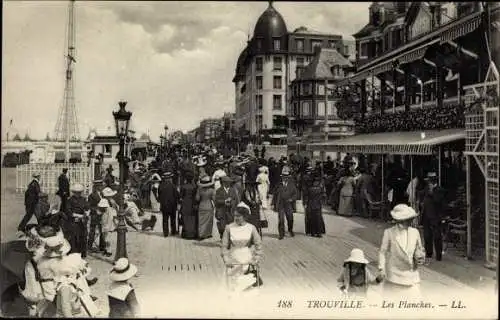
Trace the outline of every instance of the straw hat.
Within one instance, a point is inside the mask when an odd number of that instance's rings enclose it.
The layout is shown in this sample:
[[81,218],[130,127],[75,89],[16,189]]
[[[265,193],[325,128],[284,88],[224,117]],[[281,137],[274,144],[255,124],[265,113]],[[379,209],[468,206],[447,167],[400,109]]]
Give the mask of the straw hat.
[[390,213],[393,219],[397,221],[403,221],[412,219],[418,216],[418,213],[411,207],[405,204],[399,204],[394,207]]
[[198,184],[201,187],[209,187],[213,185],[213,183],[211,179],[208,175],[204,175],[200,180]]
[[245,217],[249,216],[251,212],[250,208],[246,203],[242,202],[241,202],[236,206],[236,210],[237,212]]
[[33,178],[37,178],[41,177],[41,174],[37,172],[35,173],[33,173],[32,176]]
[[437,176],[436,172],[428,172],[426,177],[425,180],[436,179],[437,177]]
[[131,264],[127,258],[119,258],[115,263],[113,268],[110,273],[110,279],[113,281],[124,281],[128,280],[134,276],[137,272],[137,268],[135,265]]
[[44,255],[49,258],[60,257],[66,255],[71,249],[70,243],[64,238],[62,231],[60,231],[54,236],[48,237],[44,239],[45,246],[45,250]]
[[83,192],[84,190],[84,186],[82,184],[78,183],[71,185],[71,191],[74,192]]
[[286,176],[284,177],[290,176],[290,168],[288,166],[284,166],[282,170],[281,176]]
[[112,189],[108,187],[107,187],[102,190],[102,193],[105,198],[106,197],[112,197],[116,195],[118,193]]
[[198,159],[198,161],[196,165],[199,167],[202,167],[206,165],[207,164],[207,160],[205,156],[200,156]]
[[173,177],[173,173],[168,171],[169,172],[165,172],[162,176],[163,178],[168,179]]
[[108,208],[110,207],[109,202],[109,201],[105,199],[101,199],[98,204],[97,206],[100,208]]
[[349,257],[344,262],[344,263],[353,262],[363,264],[367,264],[370,262],[365,258],[364,253],[361,249],[355,248],[356,249],[352,249],[352,250]]
[[154,173],[152,176],[151,181],[154,182],[160,182],[162,180],[159,174],[158,173]]

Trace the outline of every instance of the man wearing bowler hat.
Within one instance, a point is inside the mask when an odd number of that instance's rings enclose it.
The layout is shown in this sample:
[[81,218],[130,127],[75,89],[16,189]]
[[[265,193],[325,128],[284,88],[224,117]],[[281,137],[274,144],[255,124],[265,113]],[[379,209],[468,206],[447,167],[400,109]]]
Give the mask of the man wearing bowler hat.
[[73,194],[68,200],[68,207],[66,212],[68,219],[64,232],[66,232],[65,236],[71,245],[71,253],[81,253],[82,258],[85,258],[87,253],[87,240],[88,232],[87,227],[88,217],[90,213],[90,206],[83,194],[84,190],[84,186],[80,184],[73,184],[70,190]]
[[58,178],[58,190],[56,193],[60,198],[61,199],[61,203],[60,210],[64,212],[66,211],[67,205],[67,201],[70,194],[70,181],[68,177],[68,168],[63,168],[61,175]]
[[429,262],[433,255],[435,249],[437,262],[442,260],[442,236],[441,231],[442,220],[445,202],[445,191],[438,184],[438,179],[435,172],[428,172],[426,179],[427,184],[421,192],[422,214],[422,222],[424,230],[424,245],[426,253],[427,263]]
[[217,227],[221,238],[221,240],[226,226],[234,221],[234,211],[236,207],[240,200],[237,190],[233,187],[231,185],[233,181],[230,177],[226,176],[222,176],[220,179],[221,183],[221,187],[216,190],[215,195],[215,204],[216,210],[215,217],[217,220]]
[[180,197],[179,193],[177,189],[172,180],[174,175],[170,172],[164,172],[158,191],[158,197],[160,205],[160,210],[162,213],[163,229],[163,233],[164,237],[169,237],[169,220],[170,218],[171,234],[174,235],[178,234],[176,219],[177,207],[179,203]]
[[278,184],[275,194],[274,207],[278,214],[279,222],[278,227],[280,240],[284,238],[285,230],[284,221],[286,216],[286,218],[289,232],[291,237],[294,237],[293,226],[293,210],[294,204],[297,199],[297,190],[294,182],[290,180],[290,170],[288,166],[284,166],[281,174],[282,182],[279,186]]

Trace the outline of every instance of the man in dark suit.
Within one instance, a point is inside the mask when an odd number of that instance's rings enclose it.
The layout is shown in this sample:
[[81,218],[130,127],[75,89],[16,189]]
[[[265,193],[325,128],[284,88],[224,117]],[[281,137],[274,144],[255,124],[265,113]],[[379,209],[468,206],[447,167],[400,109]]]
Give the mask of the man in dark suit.
[[435,172],[428,172],[426,180],[427,184],[420,194],[422,206],[421,210],[422,214],[422,220],[424,231],[424,245],[426,253],[426,257],[428,261],[432,258],[435,248],[436,252],[436,261],[442,261],[442,250],[443,246],[442,241],[441,227],[444,207],[445,207],[445,191],[437,184],[437,176]]
[[68,168],[63,168],[61,175],[58,178],[58,190],[56,193],[60,198],[61,200],[60,211],[66,212],[67,208],[67,201],[70,194],[70,182],[67,174],[68,170]]
[[103,180],[94,180],[93,185],[92,193],[88,197],[88,201],[90,208],[90,224],[88,240],[88,249],[93,252],[98,252],[93,246],[95,241],[96,235],[96,230],[99,234],[99,251],[105,251],[105,247],[106,247],[104,239],[102,235],[102,216],[98,209],[98,204],[102,198],[101,192],[103,187]]
[[25,201],[24,201],[26,212],[18,227],[18,237],[22,236],[25,232],[26,226],[34,214],[40,199],[40,193],[41,191],[39,182],[40,178],[40,174],[38,173],[33,174],[33,179],[30,183],[25,193]]
[[221,239],[225,229],[226,225],[231,223],[234,219],[234,211],[236,207],[240,200],[239,195],[235,187],[231,187],[232,180],[229,176],[224,176],[220,178],[222,187],[218,188],[215,194],[215,203],[216,211],[215,216],[217,220],[217,226]]
[[158,190],[158,195],[160,206],[160,211],[162,212],[163,232],[164,237],[169,237],[169,220],[170,218],[171,234],[174,235],[178,234],[176,219],[177,207],[179,203],[180,197],[179,193],[177,189],[172,180],[174,175],[170,172],[165,172],[164,174]]
[[66,225],[63,229],[66,239],[71,243],[71,249],[70,253],[81,253],[82,258],[86,258],[87,252],[88,232],[87,228],[88,218],[90,214],[90,206],[86,198],[83,194],[84,190],[84,186],[81,184],[75,184],[70,189],[73,194],[68,200],[68,207],[66,213],[68,219]]
[[286,216],[286,218],[289,232],[291,237],[294,237],[293,226],[293,208],[294,204],[297,199],[297,190],[294,182],[290,180],[290,170],[286,165],[281,173],[282,182],[277,188],[275,192],[274,203],[274,210],[278,212],[279,224],[278,223],[279,237],[280,240],[284,238],[285,230],[284,221]]

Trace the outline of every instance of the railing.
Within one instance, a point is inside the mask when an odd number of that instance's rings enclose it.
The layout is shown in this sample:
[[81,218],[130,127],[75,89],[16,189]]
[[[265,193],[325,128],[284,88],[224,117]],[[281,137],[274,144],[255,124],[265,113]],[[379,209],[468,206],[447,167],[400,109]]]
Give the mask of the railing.
[[37,173],[40,174],[40,185],[43,192],[50,194],[56,192],[58,188],[58,178],[61,173],[63,168],[68,168],[68,175],[71,184],[79,183],[83,185],[85,189],[85,194],[89,194],[91,189],[94,178],[94,164],[80,163],[75,164],[55,163],[37,163],[31,164],[18,165],[16,168],[16,192],[21,192],[25,191],[28,185],[33,180],[33,174]]
[[392,114],[372,114],[368,116],[362,121],[360,120],[356,121],[356,133],[366,133],[389,132],[406,131],[425,130],[440,129],[461,128],[465,128],[465,118],[463,105],[448,105],[442,108],[430,108],[410,110],[407,112],[402,111]]

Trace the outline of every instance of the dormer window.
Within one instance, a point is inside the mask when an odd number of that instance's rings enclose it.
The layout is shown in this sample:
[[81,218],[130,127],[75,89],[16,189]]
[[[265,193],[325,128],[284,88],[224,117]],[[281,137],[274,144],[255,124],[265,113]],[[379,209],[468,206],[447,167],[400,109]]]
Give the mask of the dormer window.
[[276,51],[280,51],[281,49],[281,40],[279,39],[273,39],[273,49]]
[[298,52],[303,52],[304,50],[304,40],[302,39],[298,39],[294,40],[296,41],[296,48]]
[[257,39],[256,42],[256,46],[257,50],[262,50],[262,39]]

